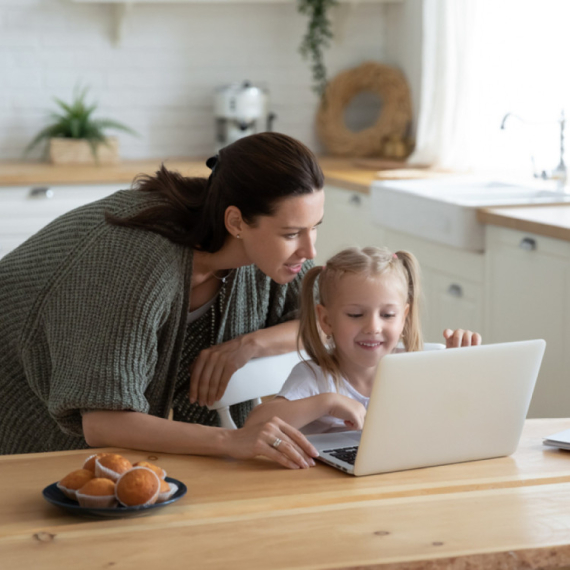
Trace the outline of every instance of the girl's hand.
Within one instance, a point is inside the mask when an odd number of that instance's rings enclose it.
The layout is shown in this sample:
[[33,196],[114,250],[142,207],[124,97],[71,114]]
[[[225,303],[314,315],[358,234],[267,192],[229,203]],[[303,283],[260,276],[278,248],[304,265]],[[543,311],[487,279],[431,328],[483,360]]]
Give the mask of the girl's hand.
[[255,345],[249,341],[248,336],[245,335],[224,343],[212,346],[200,352],[193,364],[190,371],[191,375],[189,397],[191,403],[198,401],[200,405],[212,405],[223,396],[230,378],[237,370],[245,365],[255,354]]
[[261,456],[266,457],[288,468],[295,469],[311,467],[315,465],[313,458],[318,456],[318,452],[300,432],[279,418],[275,417],[268,422],[246,425],[240,429],[227,431],[228,441],[227,454],[238,459],[246,459]]
[[481,335],[468,330],[458,329],[457,330],[445,329],[443,335],[446,341],[446,348],[463,347],[480,345],[482,341]]
[[331,393],[331,406],[329,410],[329,415],[343,420],[346,426],[352,430],[362,430],[366,413],[366,408],[359,402],[346,396],[335,393]]

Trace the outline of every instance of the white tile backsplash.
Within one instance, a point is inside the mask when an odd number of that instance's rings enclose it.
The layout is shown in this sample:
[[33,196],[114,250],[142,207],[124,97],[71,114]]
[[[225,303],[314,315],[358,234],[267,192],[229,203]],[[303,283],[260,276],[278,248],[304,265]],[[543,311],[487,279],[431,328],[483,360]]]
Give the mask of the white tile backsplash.
[[[208,155],[214,146],[213,93],[215,88],[233,81],[247,80],[263,83],[269,88],[272,108],[278,115],[274,128],[298,138],[316,150],[320,150],[314,131],[314,118],[318,99],[311,89],[312,83],[309,62],[302,60],[298,48],[306,26],[306,18],[296,12],[295,2],[279,4],[136,4],[126,18],[122,43],[113,44],[113,6],[106,4],[83,4],[60,0],[0,0],[0,159],[20,159],[27,143],[46,123],[41,119],[54,109],[53,95],[69,101],[74,86],[79,82],[91,85],[90,98],[100,102],[98,114],[125,122],[141,134],[141,139],[118,133],[123,158]],[[343,29],[343,41],[332,44],[325,56],[330,75],[368,60],[383,60],[386,52],[386,6],[382,4],[361,4],[350,8]]]

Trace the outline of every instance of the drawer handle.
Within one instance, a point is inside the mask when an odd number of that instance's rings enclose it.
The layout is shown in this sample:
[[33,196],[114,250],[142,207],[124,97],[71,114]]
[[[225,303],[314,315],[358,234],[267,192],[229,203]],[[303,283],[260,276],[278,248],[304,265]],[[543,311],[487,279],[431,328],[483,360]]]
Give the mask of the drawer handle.
[[29,197],[34,198],[48,198],[46,199],[53,198],[54,194],[53,190],[48,187],[32,187],[29,192]]
[[519,245],[520,248],[527,251],[532,251],[536,250],[537,244],[535,239],[527,237],[526,237],[521,240],[521,241]]
[[349,203],[353,205],[361,205],[362,200],[360,196],[356,194],[352,194],[349,199]]
[[463,290],[461,286],[457,284],[451,284],[448,289],[447,291],[450,296],[454,297],[459,298],[463,297]]

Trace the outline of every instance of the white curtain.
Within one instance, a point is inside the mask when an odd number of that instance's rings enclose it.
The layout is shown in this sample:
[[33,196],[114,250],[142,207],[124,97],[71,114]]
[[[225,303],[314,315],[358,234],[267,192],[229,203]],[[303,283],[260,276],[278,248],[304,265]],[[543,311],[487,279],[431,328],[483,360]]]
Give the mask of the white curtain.
[[[570,0],[424,0],[423,19],[422,89],[415,151],[409,162],[459,170],[487,170],[529,174],[533,171],[533,161],[535,170],[554,168],[559,160],[559,129],[557,121],[562,109],[570,107],[570,86],[568,26],[570,22]],[[505,123],[505,129],[499,129],[503,118],[508,112],[517,114]]]

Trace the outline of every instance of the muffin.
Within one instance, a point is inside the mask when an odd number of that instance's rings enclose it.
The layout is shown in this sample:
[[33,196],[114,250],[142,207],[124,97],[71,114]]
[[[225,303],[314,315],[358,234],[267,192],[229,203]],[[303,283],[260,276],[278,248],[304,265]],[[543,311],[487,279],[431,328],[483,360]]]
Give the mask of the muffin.
[[115,495],[118,501],[123,505],[127,507],[136,506],[147,506],[156,502],[160,491],[161,485],[160,480],[156,473],[147,467],[137,466],[121,475],[116,484]]
[[106,453],[100,453],[89,456],[86,460],[83,465],[83,469],[85,469],[91,471],[94,475],[95,473],[95,463],[96,459],[100,458],[106,455],[109,455]]
[[93,478],[78,490],[76,495],[80,506],[91,508],[106,508],[115,507],[117,503],[115,495],[115,483],[109,479],[103,478]]
[[77,490],[84,486],[87,482],[93,478],[94,474],[90,471],[86,469],[78,469],[68,474],[57,483],[57,488],[67,497],[73,500],[77,500],[76,495]]
[[117,454],[106,454],[102,457],[95,458],[95,476],[99,478],[107,478],[113,481],[117,481],[121,475],[131,469],[132,469],[132,464],[125,458]]
[[161,480],[160,492],[159,493],[156,502],[160,503],[164,502],[168,500],[175,494],[179,487],[176,484],[167,482],[165,480]]
[[165,479],[165,478],[167,474],[165,470],[149,462],[145,461],[140,461],[136,463],[132,466],[141,466],[146,467],[150,469],[155,472],[160,479]]

